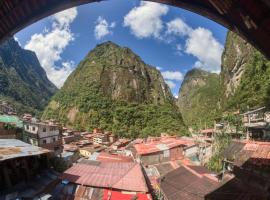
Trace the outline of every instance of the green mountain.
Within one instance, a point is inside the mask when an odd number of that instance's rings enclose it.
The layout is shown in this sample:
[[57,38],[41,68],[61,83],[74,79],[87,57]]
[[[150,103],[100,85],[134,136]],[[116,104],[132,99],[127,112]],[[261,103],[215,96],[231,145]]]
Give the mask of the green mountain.
[[183,122],[181,114],[175,104],[174,99],[169,88],[164,81],[160,72],[153,67],[146,64],[128,48],[123,48],[111,42],[107,42],[96,46],[94,50],[90,51],[86,57],[82,60],[74,72],[69,76],[64,85],[55,95],[43,114],[43,118],[54,118],[59,120],[67,125],[80,129],[86,129],[90,130],[97,127],[112,131],[122,136],[131,137],[153,135],[158,135],[162,132],[166,132],[180,135],[186,133],[186,128]]
[[191,70],[185,75],[184,80],[179,91],[177,103],[179,107],[183,117],[185,124],[195,129],[213,126],[213,120],[218,116],[219,112],[219,107],[218,105],[220,93],[220,82],[218,74],[212,73],[196,68]]
[[232,32],[228,32],[226,41],[225,48],[222,58],[221,80],[222,86],[222,92],[221,101],[223,110],[236,110],[234,109],[246,110],[249,108],[254,108],[262,106],[270,106],[270,61],[265,58],[264,56],[248,43],[244,40]]
[[46,106],[49,101],[51,96],[55,93],[57,89],[48,79],[46,73],[40,64],[34,52],[27,50],[22,49],[16,41],[12,37],[0,45],[0,98],[7,101],[15,106],[19,114],[25,112],[30,112],[35,113],[41,110]]

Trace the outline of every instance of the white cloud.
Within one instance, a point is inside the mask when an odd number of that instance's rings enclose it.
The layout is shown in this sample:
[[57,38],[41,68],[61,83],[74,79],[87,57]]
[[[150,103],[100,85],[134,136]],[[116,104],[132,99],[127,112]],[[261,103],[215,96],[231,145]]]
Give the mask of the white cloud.
[[114,23],[113,21],[110,25],[107,21],[107,20],[100,16],[99,16],[96,22],[96,24],[94,32],[96,39],[99,40],[107,35],[112,34],[111,28],[112,30],[116,25],[115,21]]
[[160,34],[164,27],[163,22],[161,18],[162,16],[167,14],[169,10],[170,9],[166,6],[158,3],[148,2],[144,2],[142,1],[139,6],[132,9],[124,18],[124,26],[130,28],[132,33],[133,34],[137,37],[140,38],[144,38],[151,37],[160,38],[161,36]]
[[183,20],[179,18],[175,18],[175,19],[167,23],[167,29],[166,34],[169,35],[173,35],[171,34],[178,36],[186,36],[190,34],[191,31],[192,33],[192,28],[187,25]]
[[59,88],[61,87],[66,79],[73,69],[74,63],[71,61],[65,61],[61,62],[62,66],[56,66],[56,62],[62,61],[61,55],[65,49],[74,39],[74,35],[70,29],[70,24],[73,22],[77,15],[77,8],[72,8],[67,10],[66,10],[56,14],[52,17],[53,21],[51,29],[45,28],[43,33],[37,33],[31,36],[31,38],[25,46],[25,48],[33,51],[36,53],[41,65],[45,70],[49,79]]
[[178,95],[174,95],[175,98],[178,99]]
[[164,68],[157,66],[156,69],[160,71]]
[[169,80],[165,80],[165,81],[172,91],[175,87],[176,87],[176,85],[173,81]]
[[221,61],[221,56],[223,51],[223,47],[214,37],[211,31],[207,29],[199,27],[191,32],[186,42],[186,47],[185,52],[194,56],[198,58],[198,60],[195,64],[194,67],[198,67],[213,72],[218,72],[220,71]]
[[184,76],[183,75],[181,72],[177,71],[166,71],[162,72],[162,74],[165,80],[169,80],[182,81]]

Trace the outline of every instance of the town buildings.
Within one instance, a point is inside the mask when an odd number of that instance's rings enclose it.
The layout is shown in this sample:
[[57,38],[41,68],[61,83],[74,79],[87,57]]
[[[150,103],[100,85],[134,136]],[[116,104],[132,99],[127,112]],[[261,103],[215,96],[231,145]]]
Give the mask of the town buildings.
[[0,114],[5,114],[12,115],[16,114],[16,109],[8,104],[6,101],[0,100]]
[[259,109],[249,111],[242,114],[243,118],[242,119],[243,124],[246,129],[246,137],[247,139],[256,140],[270,140],[270,112],[266,112],[265,107],[260,107],[262,108],[257,108]]
[[24,124],[23,141],[24,141],[33,145],[45,148],[51,150],[55,152],[55,154],[59,154],[63,151],[62,150],[61,127],[53,122],[41,122],[37,119],[33,119],[29,121],[25,121]]
[[183,158],[184,156],[184,148],[194,146],[194,142],[192,140],[170,137],[162,137],[160,138],[156,138],[144,143],[136,144],[134,146],[134,156],[136,160],[144,164],[145,165],[155,164],[163,162],[167,162],[173,160],[179,160]]

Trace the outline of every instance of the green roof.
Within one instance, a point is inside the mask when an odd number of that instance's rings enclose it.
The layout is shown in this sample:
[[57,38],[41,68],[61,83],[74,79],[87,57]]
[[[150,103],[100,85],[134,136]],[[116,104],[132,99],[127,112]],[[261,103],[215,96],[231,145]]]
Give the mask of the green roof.
[[16,127],[22,128],[23,127],[23,123],[17,116],[5,115],[0,115],[0,122],[8,123],[12,124],[16,124]]

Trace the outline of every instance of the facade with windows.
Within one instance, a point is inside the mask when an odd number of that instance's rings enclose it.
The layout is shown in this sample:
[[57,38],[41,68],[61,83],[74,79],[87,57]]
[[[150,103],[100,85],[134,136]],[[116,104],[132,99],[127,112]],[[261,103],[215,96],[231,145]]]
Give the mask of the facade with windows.
[[30,121],[24,122],[24,130],[23,139],[24,141],[33,145],[45,148],[53,151],[57,154],[61,154],[62,150],[61,127],[51,122],[40,122],[36,120],[32,120]]

